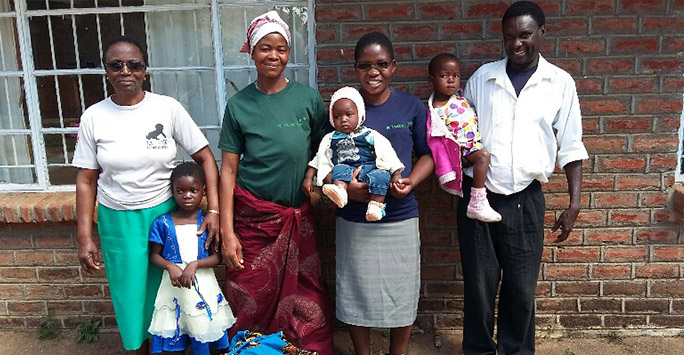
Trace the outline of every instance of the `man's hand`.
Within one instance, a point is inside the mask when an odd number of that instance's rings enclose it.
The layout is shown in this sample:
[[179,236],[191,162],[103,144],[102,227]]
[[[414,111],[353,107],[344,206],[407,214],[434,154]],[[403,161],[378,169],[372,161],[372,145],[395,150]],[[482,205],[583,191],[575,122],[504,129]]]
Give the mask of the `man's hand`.
[[555,232],[559,229],[561,230],[561,234],[557,237],[555,241],[556,243],[565,241],[568,237],[573,228],[579,212],[579,208],[573,208],[569,207],[563,211],[556,221],[554,225],[550,231]]

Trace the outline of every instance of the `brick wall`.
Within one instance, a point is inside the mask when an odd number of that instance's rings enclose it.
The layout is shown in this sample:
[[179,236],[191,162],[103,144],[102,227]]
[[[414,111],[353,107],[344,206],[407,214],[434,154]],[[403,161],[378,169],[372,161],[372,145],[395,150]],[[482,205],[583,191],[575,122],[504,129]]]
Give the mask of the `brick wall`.
[[[676,165],[678,142],[677,134],[682,110],[682,76],[684,72],[684,0],[607,0],[587,1],[561,0],[539,2],[547,16],[547,32],[542,52],[545,57],[571,74],[577,83],[583,115],[584,139],[590,158],[584,165],[582,208],[576,227],[568,240],[561,244],[553,244],[554,235],[547,234],[537,294],[538,329],[545,332],[564,331],[644,333],[646,329],[656,329],[662,332],[681,327],[684,322],[684,238],[681,216],[666,207]],[[500,17],[511,1],[361,1],[319,0],[316,8],[319,76],[319,86],[325,99],[342,84],[357,85],[352,66],[354,44],[367,31],[380,31],[388,35],[394,44],[398,66],[393,79],[394,86],[414,93],[424,99],[429,95],[426,66],[432,55],[445,51],[458,55],[466,79],[482,64],[502,57]],[[418,325],[426,329],[459,330],[462,323],[462,288],[455,213],[456,199],[441,191],[433,179],[420,187],[422,252],[422,283]],[[547,204],[546,222],[548,229],[568,201],[564,175],[558,171],[544,187]]]
[[[548,234],[537,295],[538,328],[543,332],[576,331],[585,333],[616,331],[626,334],[678,332],[684,322],[684,239],[681,216],[666,207],[676,162],[677,136],[682,108],[684,0],[616,0],[576,1],[543,1],[548,30],[543,52],[547,59],[569,71],[577,81],[584,118],[585,143],[591,155],[585,166],[581,214],[576,229],[566,243],[555,245]],[[352,66],[354,41],[371,29],[385,32],[393,40],[399,65],[394,78],[394,86],[426,97],[430,90],[426,85],[426,64],[433,55],[446,50],[459,56],[467,78],[479,65],[501,57],[500,17],[509,2],[459,1],[362,1],[318,0],[316,14],[320,89],[325,98],[343,84],[356,84]],[[87,318],[96,317],[108,328],[115,326],[104,275],[92,277],[80,271],[76,257],[73,196],[68,194],[0,196],[0,323],[0,328],[34,327],[49,310],[67,328]],[[462,288],[455,216],[455,198],[441,191],[433,179],[418,187],[418,199],[421,204],[422,286],[417,325],[425,330],[457,331],[461,328]],[[318,209],[321,229],[321,250],[326,278],[334,287],[334,218],[329,209]],[[548,228],[567,201],[566,186],[562,173],[558,173],[544,186],[548,205],[546,220]]]

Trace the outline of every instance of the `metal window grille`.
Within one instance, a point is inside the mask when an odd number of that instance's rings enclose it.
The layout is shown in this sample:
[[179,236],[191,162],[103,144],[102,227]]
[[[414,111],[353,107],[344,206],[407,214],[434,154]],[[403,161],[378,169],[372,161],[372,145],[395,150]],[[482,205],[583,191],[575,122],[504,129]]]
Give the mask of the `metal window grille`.
[[[74,189],[76,169],[70,165],[74,150],[80,117],[86,108],[114,93],[106,81],[102,64],[102,52],[109,39],[122,34],[136,38],[147,51],[149,58],[147,90],[174,97],[182,103],[207,137],[216,157],[221,157],[216,147],[226,99],[256,79],[256,72],[249,56],[238,52],[245,38],[245,30],[253,17],[275,8],[289,25],[292,33],[291,57],[286,72],[288,78],[316,87],[314,43],[313,0],[284,1],[240,0],[0,0],[0,191],[54,191]],[[188,159],[180,149],[178,159]]]

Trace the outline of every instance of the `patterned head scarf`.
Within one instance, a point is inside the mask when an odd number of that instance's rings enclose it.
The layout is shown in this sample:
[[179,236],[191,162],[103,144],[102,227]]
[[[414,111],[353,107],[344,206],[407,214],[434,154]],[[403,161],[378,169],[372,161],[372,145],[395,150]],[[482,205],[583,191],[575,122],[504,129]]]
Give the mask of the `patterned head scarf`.
[[334,126],[333,119],[333,114],[332,109],[335,102],[341,99],[348,99],[352,101],[355,105],[357,109],[359,119],[358,120],[356,129],[358,129],[365,120],[365,107],[363,99],[360,93],[356,89],[352,87],[347,86],[337,90],[331,97],[329,112],[330,123]]
[[257,17],[252,20],[246,34],[247,40],[243,45],[239,53],[247,53],[252,54],[255,45],[265,36],[272,33],[280,33],[286,40],[289,47],[291,43],[291,37],[288,25],[280,17],[276,11],[270,11]]

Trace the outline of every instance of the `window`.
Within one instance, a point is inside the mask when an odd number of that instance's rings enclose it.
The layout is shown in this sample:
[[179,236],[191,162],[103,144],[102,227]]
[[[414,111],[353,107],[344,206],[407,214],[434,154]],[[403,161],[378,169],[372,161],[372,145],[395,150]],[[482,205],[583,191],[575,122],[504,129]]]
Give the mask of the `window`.
[[[72,158],[80,116],[86,108],[114,93],[106,81],[102,64],[102,50],[111,38],[123,34],[137,39],[148,52],[149,64],[146,90],[174,97],[182,103],[208,138],[215,155],[221,157],[216,148],[225,102],[230,96],[256,79],[256,72],[249,56],[238,52],[245,39],[245,31],[252,18],[274,8],[288,24],[292,34],[291,56],[286,72],[287,78],[315,87],[315,55],[312,50],[314,41],[313,0],[287,1],[239,0],[0,0],[0,142],[0,190],[8,191],[31,190],[47,191],[72,190],[77,169],[69,165]],[[189,159],[182,152],[177,159]]]

